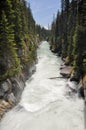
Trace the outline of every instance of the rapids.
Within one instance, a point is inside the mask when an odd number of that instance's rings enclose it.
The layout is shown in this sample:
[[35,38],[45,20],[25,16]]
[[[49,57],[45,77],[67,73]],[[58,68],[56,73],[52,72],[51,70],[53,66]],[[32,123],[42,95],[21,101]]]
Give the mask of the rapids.
[[53,77],[61,77],[60,72],[60,67],[62,63],[61,59],[62,58],[58,57],[49,50],[49,46],[48,42],[45,41],[40,45],[37,51],[38,62],[36,65],[36,71],[32,76],[31,78],[27,80],[25,89],[24,90],[19,104],[14,108],[5,114],[5,115],[0,124],[0,130],[85,130],[84,125],[85,127],[84,114],[84,103],[82,99],[78,97],[78,94],[74,94],[71,96],[67,95],[66,89],[66,85],[69,81],[66,79],[61,78],[51,79]]

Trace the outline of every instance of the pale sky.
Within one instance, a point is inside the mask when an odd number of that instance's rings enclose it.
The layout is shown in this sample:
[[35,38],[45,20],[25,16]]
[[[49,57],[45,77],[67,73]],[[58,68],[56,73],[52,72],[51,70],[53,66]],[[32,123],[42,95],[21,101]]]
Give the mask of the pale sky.
[[61,0],[27,0],[25,1],[29,2],[31,7],[33,16],[37,24],[41,24],[39,25],[46,27],[47,29],[49,23],[50,26],[53,20],[53,16],[56,15],[58,10],[60,9],[61,5],[60,4]]

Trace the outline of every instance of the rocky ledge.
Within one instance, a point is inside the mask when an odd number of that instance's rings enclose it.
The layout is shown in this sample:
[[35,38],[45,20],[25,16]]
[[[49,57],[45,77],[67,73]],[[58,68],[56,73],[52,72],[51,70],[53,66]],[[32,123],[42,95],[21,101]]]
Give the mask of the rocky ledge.
[[0,120],[2,118],[5,112],[6,112],[14,106],[16,105],[11,101],[9,101],[9,102],[2,99],[0,99]]
[[61,69],[60,74],[66,78],[69,78],[71,75],[73,68],[74,67],[68,66],[63,66],[59,69]]
[[34,63],[32,67],[28,66],[25,71],[18,76],[13,77],[6,79],[6,81],[1,82],[0,85],[0,120],[6,111],[7,111],[16,105],[19,101],[21,97],[22,92],[24,89],[26,80],[32,75],[35,70],[35,65]]
[[[64,78],[69,78],[70,81],[76,81],[77,82],[78,90],[77,90],[83,98],[85,101],[86,104],[86,75],[84,75],[82,79],[79,80],[78,77],[75,76],[74,73],[73,67],[71,66],[62,65],[60,69],[61,70],[60,73]],[[70,85],[66,86],[73,92],[76,92],[75,88],[74,90]]]

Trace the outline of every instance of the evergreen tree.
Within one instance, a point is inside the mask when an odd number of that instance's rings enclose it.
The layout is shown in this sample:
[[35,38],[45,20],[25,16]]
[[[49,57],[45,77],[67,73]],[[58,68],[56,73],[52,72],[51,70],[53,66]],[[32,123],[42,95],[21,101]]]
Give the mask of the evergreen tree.
[[30,33],[34,34],[35,32],[35,23],[32,13],[30,6],[30,5],[29,3],[27,10],[28,15],[27,13],[28,19],[28,32],[30,35]]
[[[55,40],[51,40],[51,46],[56,50],[55,52],[62,54],[62,58],[65,58],[65,64],[69,65],[73,65],[74,66],[74,70],[77,76],[76,75],[77,79],[78,79],[85,74],[86,74],[86,36],[85,38],[86,34],[86,1],[84,0],[76,0],[78,1],[73,0],[69,1],[70,0],[61,0],[62,8],[60,14],[59,12],[56,18],[56,23],[54,24],[53,25],[54,21],[52,23],[52,30],[51,29],[52,35],[52,39],[56,39]],[[54,32],[55,30],[55,34]]]
[[75,61],[75,67],[76,73],[78,70],[78,75],[82,74],[81,75],[82,77],[85,72],[86,74],[86,70],[84,64],[83,66],[83,62],[86,57],[86,37],[85,39],[86,33],[86,25],[85,27],[86,23],[86,16],[85,15],[86,11],[86,7],[85,3],[86,5],[86,1],[82,0],[84,1],[80,1],[77,6],[78,6],[77,18],[76,31],[75,29],[74,40],[74,47]]
[[16,51],[14,40],[14,36],[13,32],[14,33],[12,28],[10,24],[9,24],[7,19],[6,16],[5,12],[3,10],[1,14],[0,25],[0,62],[1,60],[0,65],[0,71],[1,69],[0,74],[2,79],[8,77],[6,76],[11,76],[15,74],[16,73],[18,72],[16,71],[20,71],[19,68],[19,64],[20,64],[17,56]]
[[[25,71],[26,69],[26,67],[29,61],[29,65],[34,62],[34,61],[36,57],[36,52],[35,35],[35,22],[30,9],[27,5],[25,1],[26,0],[12,0],[14,1],[8,0],[1,0],[0,3],[0,16],[1,14],[0,21],[0,81],[4,80],[9,77],[19,74],[22,68],[22,71]],[[29,12],[30,10],[30,14]]]
[[26,1],[25,0],[21,0],[20,10],[21,12],[21,17],[20,15],[21,19],[22,33],[22,34],[24,38],[27,33],[28,35],[28,16],[27,11],[28,13],[27,8]]
[[13,0],[12,3],[12,8],[14,12],[14,17],[13,21],[14,27],[14,36],[17,47],[17,48],[21,46],[22,44],[22,28],[21,15],[20,5],[20,1],[18,0]]

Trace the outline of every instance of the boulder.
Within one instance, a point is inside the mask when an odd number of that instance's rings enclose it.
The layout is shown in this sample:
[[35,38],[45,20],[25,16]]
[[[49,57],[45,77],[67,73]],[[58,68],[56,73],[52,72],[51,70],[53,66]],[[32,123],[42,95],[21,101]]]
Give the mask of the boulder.
[[67,66],[63,68],[62,67],[60,73],[63,77],[68,78],[69,78],[73,69],[71,66]]

